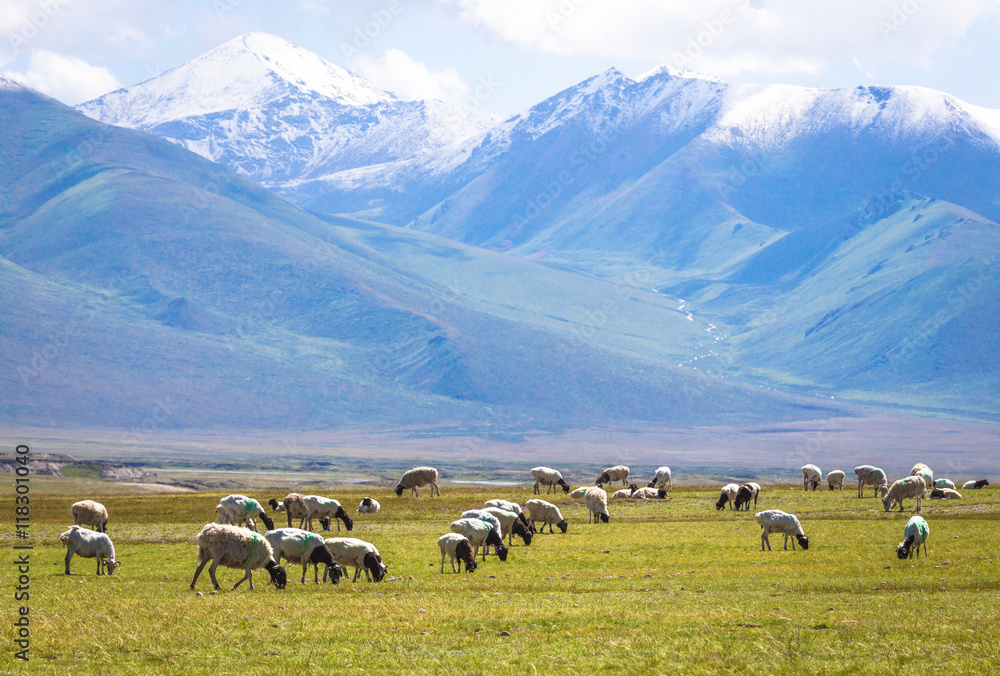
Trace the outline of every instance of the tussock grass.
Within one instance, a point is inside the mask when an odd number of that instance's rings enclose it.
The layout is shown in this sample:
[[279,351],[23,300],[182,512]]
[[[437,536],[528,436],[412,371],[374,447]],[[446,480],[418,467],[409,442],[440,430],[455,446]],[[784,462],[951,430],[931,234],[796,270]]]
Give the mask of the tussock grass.
[[[299,585],[300,568],[289,567],[290,586],[281,592],[268,586],[265,572],[255,576],[258,591],[228,589],[242,574],[220,567],[221,592],[212,595],[207,571],[198,582],[199,597],[188,588],[195,566],[194,534],[212,517],[221,492],[177,495],[32,494],[31,673],[297,673],[307,669],[339,674],[404,673],[878,673],[981,672],[1000,657],[998,550],[1000,510],[995,490],[969,491],[962,502],[924,501],[923,514],[930,524],[929,558],[900,563],[893,552],[910,512],[885,514],[876,499],[858,499],[850,489],[834,493],[765,486],[757,509],[778,508],[798,514],[812,543],[809,551],[781,551],[781,537],[771,536],[774,552],[762,552],[753,513],[716,512],[716,487],[684,487],[666,501],[610,501],[611,524],[589,525],[582,501],[552,495],[570,524],[568,534],[538,535],[530,547],[515,545],[506,564],[492,557],[472,575],[441,574],[436,539],[461,512],[495,496],[526,501],[531,489],[445,486],[444,497],[397,498],[386,489],[348,488],[328,492],[353,513],[362,495],[371,494],[383,503],[381,514],[356,516],[353,535],[376,543],[396,581]],[[112,578],[94,576],[93,560],[73,559],[74,577],[63,576],[63,550],[56,537],[69,524],[69,504],[86,496],[102,501],[112,514],[109,529],[124,567]],[[17,673],[25,669],[12,658],[10,623],[5,623],[0,670]],[[5,593],[14,587],[10,566],[3,568]],[[0,539],[9,550],[13,539],[8,531]]]

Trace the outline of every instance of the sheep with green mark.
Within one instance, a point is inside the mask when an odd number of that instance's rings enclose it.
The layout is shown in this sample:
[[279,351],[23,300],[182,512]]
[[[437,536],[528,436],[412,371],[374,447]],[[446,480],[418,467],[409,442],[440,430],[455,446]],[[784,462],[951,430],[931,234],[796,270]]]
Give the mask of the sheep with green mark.
[[220,523],[239,526],[246,525],[250,530],[257,531],[254,517],[259,517],[264,523],[268,531],[274,528],[273,520],[268,516],[258,501],[241,494],[233,494],[222,498],[216,508]]
[[216,576],[216,570],[219,565],[244,570],[246,574],[231,588],[235,590],[244,581],[249,581],[250,590],[254,590],[251,571],[263,568],[269,571],[271,583],[279,589],[284,589],[287,583],[286,570],[275,561],[272,548],[265,538],[256,532],[240,527],[227,524],[209,523],[204,526],[197,536],[198,548],[198,565],[190,587],[192,591],[204,567],[208,562],[212,562],[209,572],[214,588],[220,589]]
[[880,468],[870,465],[862,465],[854,468],[854,472],[858,481],[858,497],[863,499],[863,490],[866,485],[874,486],[876,498],[880,495],[884,497],[888,489],[888,482],[885,472]]
[[519,521],[527,528],[530,533],[536,533],[535,529],[526,516],[523,509],[518,503],[502,499],[491,499],[484,502],[484,507],[489,508],[494,507],[517,514]]
[[903,560],[908,559],[912,559],[915,551],[917,558],[919,558],[921,545],[923,545],[925,558],[927,554],[926,542],[929,536],[929,526],[923,517],[914,515],[910,518],[904,528],[904,541],[899,544],[896,551],[898,559]]
[[[530,530],[521,520],[520,516],[513,512],[504,510],[496,507],[486,507],[483,511],[495,516],[500,521],[501,532],[506,534],[508,539],[508,546],[512,546],[513,535],[516,535],[521,538],[525,546],[530,546],[532,539],[532,534]],[[465,517],[467,513],[462,515]]]
[[275,560],[280,564],[283,557],[290,562],[301,564],[303,568],[301,583],[305,584],[305,578],[309,563],[314,564],[314,583],[318,583],[318,570],[319,564],[324,564],[324,583],[327,576],[327,568],[334,567],[331,581],[336,584],[339,580],[341,571],[335,563],[331,553],[325,544],[323,537],[313,532],[297,528],[280,528],[268,532],[265,537],[272,549]]
[[804,551],[809,548],[809,542],[796,516],[776,509],[759,512],[755,515],[755,519],[760,525],[762,530],[761,539],[761,550],[772,551],[769,541],[769,533],[782,533],[784,537],[784,549],[787,550],[789,538],[793,538],[792,543],[793,551],[797,541]]
[[485,563],[487,546],[493,546],[501,561],[507,561],[508,549],[504,544],[498,528],[488,521],[478,518],[463,518],[450,523],[450,531],[463,535],[468,538],[474,549],[474,556],[478,556],[479,548],[483,547],[483,560]]
[[911,469],[910,476],[920,476],[924,479],[926,487],[934,487],[934,481],[933,472],[925,463],[918,463]]
[[903,511],[903,500],[907,498],[916,498],[916,512],[921,511],[921,502],[926,490],[926,483],[923,477],[919,475],[912,475],[896,481],[889,488],[885,498],[883,500],[884,509],[888,513],[897,503],[899,506],[899,512]]

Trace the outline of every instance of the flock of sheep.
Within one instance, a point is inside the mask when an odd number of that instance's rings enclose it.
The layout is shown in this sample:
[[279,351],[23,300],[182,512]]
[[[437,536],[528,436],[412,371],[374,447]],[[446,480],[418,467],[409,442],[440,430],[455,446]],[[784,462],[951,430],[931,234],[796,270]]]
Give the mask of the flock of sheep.
[[[319,564],[323,564],[323,581],[339,582],[347,567],[354,567],[353,582],[358,580],[363,570],[369,581],[380,582],[388,572],[375,545],[353,537],[324,538],[312,531],[315,518],[325,532],[334,524],[351,532],[353,520],[339,501],[321,496],[290,493],[282,501],[272,498],[267,501],[274,514],[285,513],[288,527],[275,529],[273,519],[256,499],[236,494],[224,497],[216,507],[218,521],[206,524],[197,535],[197,567],[190,586],[192,591],[204,567],[210,562],[209,574],[215,589],[220,589],[216,576],[218,565],[245,571],[233,590],[246,580],[253,590],[252,571],[263,569],[269,573],[271,583],[282,589],[288,584],[282,560],[302,565],[302,584],[312,564],[315,583],[319,583]],[[466,510],[437,541],[441,551],[441,573],[448,558],[453,572],[475,572],[480,548],[484,562],[491,547],[502,562],[506,560],[515,535],[528,547],[534,534],[557,528],[564,534],[569,526],[557,506],[538,497],[523,505],[502,499],[488,500],[483,507]],[[584,500],[590,523],[609,523],[608,495],[603,486],[620,482],[626,487],[613,493],[612,498],[663,499],[672,487],[670,467],[659,467],[645,488],[628,483],[629,467],[620,464],[600,472],[594,484],[571,490],[559,471],[544,466],[531,469],[535,494],[559,490]],[[107,534],[108,514],[106,507],[92,500],[83,500],[70,507],[74,524],[59,537],[66,547],[65,572],[69,576],[72,556],[97,559],[97,575],[111,574],[119,568],[113,543]],[[898,505],[902,512],[904,499],[915,498],[917,513],[928,487],[931,499],[961,497],[949,479],[934,479],[932,469],[919,462],[908,476],[889,484],[884,470],[870,465],[855,467],[860,498],[866,486],[873,486],[876,496],[881,495],[886,513]],[[761,527],[761,550],[771,550],[768,534],[782,533],[786,551],[789,540],[807,550],[810,544],[796,515],[773,509],[755,513],[755,520]],[[728,484],[722,488],[716,509],[748,510],[751,499],[756,507],[761,488],[756,482]],[[904,540],[896,549],[900,560],[927,551],[928,524],[921,516],[913,516],[904,527]],[[400,497],[407,488],[416,497],[418,488],[431,486],[431,495],[440,494],[437,469],[419,466],[404,473],[394,491]],[[809,464],[802,467],[804,491],[816,490],[823,480],[819,467]],[[837,470],[826,475],[829,490],[842,490],[845,472]],[[365,496],[356,513],[377,513],[382,508],[377,500]],[[966,482],[962,489],[978,489],[990,484],[986,479]],[[267,527],[264,536],[257,533],[257,518]],[[292,527],[293,518],[299,520],[298,527]]]

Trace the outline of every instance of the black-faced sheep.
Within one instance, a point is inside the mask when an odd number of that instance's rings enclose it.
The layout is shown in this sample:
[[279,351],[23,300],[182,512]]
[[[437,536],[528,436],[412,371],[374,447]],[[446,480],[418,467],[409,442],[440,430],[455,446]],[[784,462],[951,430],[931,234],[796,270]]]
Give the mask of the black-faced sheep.
[[497,508],[517,514],[519,521],[532,533],[536,532],[533,526],[527,518],[524,511],[518,503],[502,499],[492,499],[485,502],[484,507],[488,508],[493,507]]
[[65,558],[65,575],[73,575],[70,571],[70,562],[74,554],[84,558],[97,558],[97,575],[102,575],[106,569],[108,575],[112,575],[114,571],[120,567],[120,562],[116,562],[114,546],[110,538],[106,533],[85,529],[78,525],[73,525],[59,536],[60,541],[68,548]]
[[71,507],[71,513],[74,524],[82,526],[89,526],[98,532],[105,533],[107,530],[108,514],[107,510],[103,504],[88,499],[74,503]]
[[306,508],[306,530],[312,530],[312,520],[314,516],[320,519],[322,530],[330,530],[330,521],[335,521],[337,525],[337,530],[340,531],[340,522],[342,521],[347,531],[353,530],[353,522],[339,501],[316,495],[306,495],[302,497],[302,502]]
[[784,549],[787,550],[789,538],[793,536],[792,545],[794,551],[796,541],[802,546],[803,550],[808,550],[809,542],[796,516],[776,509],[759,512],[755,515],[755,519],[760,525],[762,529],[761,542],[762,551],[771,551],[768,535],[772,532],[784,534]]
[[904,529],[904,541],[899,544],[896,551],[898,559],[903,560],[908,558],[912,559],[915,550],[918,559],[920,554],[920,546],[923,545],[925,558],[927,554],[926,541],[929,536],[929,527],[925,519],[919,516],[912,516],[908,521]]
[[611,496],[612,499],[625,499],[632,498],[639,489],[637,485],[633,483],[627,487],[614,492]]
[[[441,553],[441,573],[444,574],[444,564],[446,556],[450,558],[453,573],[461,572],[463,562],[466,572],[471,573],[475,571],[477,566],[472,546],[468,538],[458,533],[448,533],[438,538],[438,543]],[[454,564],[458,559],[458,571]]]
[[370,497],[364,497],[360,503],[357,512],[360,513],[378,513],[380,510],[380,503],[376,500]]
[[608,523],[610,518],[607,506],[607,494],[602,488],[592,487],[586,492],[584,500],[589,514],[589,518],[588,523],[597,523],[598,519],[604,523]]
[[845,472],[841,470],[834,470],[827,474],[828,490],[843,490],[843,485],[845,477]]
[[803,487],[805,491],[811,490],[815,491],[819,485],[822,479],[822,472],[816,465],[810,464],[806,464],[801,469],[803,476]]
[[605,469],[598,477],[595,483],[599,485],[608,484],[621,481],[624,487],[628,485],[629,467],[622,465],[617,465]]
[[917,504],[915,512],[921,511],[921,501],[926,491],[926,484],[924,478],[919,475],[912,475],[896,481],[890,487],[883,501],[884,508],[887,513],[897,504],[899,505],[899,512],[903,512],[903,499],[908,498],[915,498]]
[[863,465],[853,468],[858,480],[858,497],[863,499],[863,490],[866,485],[874,486],[876,498],[880,495],[884,497],[888,489],[888,484],[885,472],[880,468],[870,465]]
[[729,504],[731,509],[733,509],[735,499],[740,487],[734,483],[730,483],[721,488],[720,497],[716,504],[717,511],[725,508],[726,504]]
[[411,489],[411,496],[418,497],[417,488],[430,485],[431,489],[431,497],[433,497],[436,489],[438,497],[440,494],[440,490],[437,484],[438,476],[438,472],[435,468],[429,467],[417,467],[405,472],[400,479],[395,489],[396,496],[401,496],[405,489]]
[[256,531],[256,525],[253,517],[259,517],[264,523],[268,530],[274,529],[274,522],[266,513],[258,501],[241,494],[233,494],[222,498],[216,508],[220,519],[220,523],[240,526],[244,524],[251,530]]
[[356,583],[363,569],[369,582],[381,582],[387,572],[387,565],[383,563],[380,553],[374,544],[355,538],[329,538],[325,542],[335,561],[345,568],[350,566],[355,568],[355,573],[352,581]]
[[560,472],[551,468],[540,466],[531,469],[530,472],[535,481],[534,486],[534,494],[540,494],[540,486],[547,486],[547,494],[552,492],[556,486],[561,486],[564,493],[568,493],[570,489],[569,485],[565,482]]
[[633,492],[630,497],[634,499],[665,499],[667,496],[667,490],[660,488],[642,487]]
[[474,549],[474,555],[478,555],[479,547],[483,546],[483,561],[486,561],[486,550],[489,545],[495,547],[497,554],[501,561],[507,561],[508,549],[503,543],[500,533],[491,523],[478,518],[463,518],[450,523],[450,531],[463,535],[468,538]]
[[[272,549],[272,554],[279,565],[284,557],[287,561],[301,564],[303,569],[301,582],[304,584],[308,566],[311,562],[314,566],[314,583],[318,583],[318,566],[322,563],[327,568],[335,565],[331,554],[325,544],[322,536],[309,531],[296,528],[282,528],[269,531],[265,536]],[[334,571],[333,580],[334,584],[339,581],[339,571]]]
[[962,499],[962,494],[953,489],[943,488],[935,488],[930,491],[929,495],[929,499]]
[[542,524],[538,532],[543,532],[545,525],[548,525],[552,534],[554,525],[559,527],[562,533],[566,533],[568,528],[568,524],[562,516],[558,507],[546,501],[539,499],[532,499],[525,502],[525,508],[532,525],[536,527],[539,522]]
[[209,572],[214,588],[220,589],[216,576],[216,569],[220,564],[230,568],[243,569],[246,574],[233,586],[234,590],[245,580],[249,581],[249,588],[253,591],[252,571],[262,568],[268,569],[270,580],[278,589],[284,589],[287,583],[287,576],[284,568],[275,561],[271,547],[265,538],[256,532],[237,526],[226,524],[209,523],[204,526],[197,536],[198,546],[198,566],[190,586],[192,590],[205,565],[212,560]]
[[672,492],[671,469],[667,466],[660,466],[655,472],[654,478],[649,482],[647,487],[652,488],[658,486],[661,488],[665,488],[669,486],[669,491]]
[[963,484],[963,489],[981,489],[986,486],[990,485],[988,480],[984,479],[974,480],[968,481]]
[[751,499],[756,509],[760,488],[759,484],[751,481],[740,486],[733,501],[734,506],[736,511],[744,510],[748,512]]
[[[522,539],[524,545],[530,546],[532,539],[532,533],[527,525],[525,526],[519,515],[513,512],[501,509],[497,507],[486,507],[483,511],[488,512],[499,520],[501,527],[501,531],[507,535],[508,541],[508,545],[512,545],[513,536],[516,535]],[[467,515],[463,514],[463,518]]]

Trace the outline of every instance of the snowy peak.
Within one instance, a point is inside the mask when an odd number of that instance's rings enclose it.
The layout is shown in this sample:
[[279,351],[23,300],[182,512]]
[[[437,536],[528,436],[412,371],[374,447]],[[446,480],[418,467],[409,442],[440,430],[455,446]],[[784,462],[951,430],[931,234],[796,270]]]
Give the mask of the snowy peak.
[[369,82],[279,37],[257,32],[237,37],[181,66],[133,87],[116,91],[80,106],[82,112],[110,124],[145,129],[151,128],[168,121],[231,110],[247,110],[258,109],[279,99],[320,97],[345,106],[360,106],[396,100],[392,95],[375,87]]

